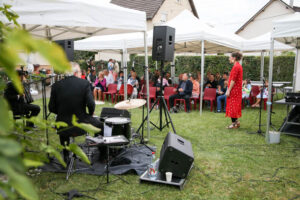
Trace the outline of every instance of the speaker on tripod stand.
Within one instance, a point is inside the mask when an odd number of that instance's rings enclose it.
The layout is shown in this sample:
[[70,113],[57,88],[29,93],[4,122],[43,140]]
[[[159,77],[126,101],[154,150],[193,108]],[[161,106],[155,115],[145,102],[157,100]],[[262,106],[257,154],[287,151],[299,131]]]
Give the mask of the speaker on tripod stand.
[[[155,26],[153,30],[153,35],[152,56],[152,60],[159,61],[161,61],[160,72],[161,76],[160,85],[160,90],[158,96],[155,101],[151,108],[149,113],[151,113],[154,107],[159,104],[159,125],[157,125],[152,122],[150,122],[153,126],[161,131],[167,126],[169,127],[169,124],[171,124],[174,133],[176,133],[175,129],[168,110],[163,94],[163,73],[164,63],[169,61],[173,61],[174,55],[175,33],[175,29],[171,27],[165,26]],[[147,118],[147,116],[146,116],[137,131],[138,132],[143,125]],[[166,123],[164,125],[163,122],[163,112],[164,114]]]

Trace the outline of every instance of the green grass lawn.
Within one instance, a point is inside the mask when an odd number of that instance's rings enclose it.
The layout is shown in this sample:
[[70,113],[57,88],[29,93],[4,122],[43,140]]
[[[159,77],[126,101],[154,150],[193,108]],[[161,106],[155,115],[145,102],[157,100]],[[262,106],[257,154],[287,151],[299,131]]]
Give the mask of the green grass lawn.
[[[214,113],[205,108],[202,116],[199,115],[199,111],[194,111],[188,114],[183,112],[171,115],[176,130],[179,135],[192,142],[195,159],[195,165],[188,177],[184,190],[180,191],[179,189],[163,185],[140,184],[138,176],[133,174],[121,175],[130,185],[118,180],[108,185],[102,185],[98,192],[85,193],[98,199],[168,199],[172,200],[191,199],[293,199],[300,198],[300,140],[295,137],[281,135],[281,144],[267,145],[264,137],[255,134],[251,135],[246,132],[258,130],[258,109],[247,108],[243,110],[243,116],[240,120],[241,128],[237,130],[228,130],[224,127],[230,124],[230,119],[225,117],[224,113],[220,114]],[[40,195],[40,199],[46,200],[65,198],[51,192],[51,188],[57,192],[65,192],[71,189],[85,190],[94,188],[100,183],[105,183],[105,176],[96,176],[80,174],[73,175],[69,181],[65,181],[65,174],[49,173],[43,173],[40,175],[32,178]],[[151,131],[150,145],[156,145],[159,153],[164,138],[169,130],[166,128],[161,132],[155,129]],[[272,122],[277,130],[282,123],[286,113],[284,106],[274,105],[275,114],[272,118]],[[141,121],[142,109],[131,110],[132,118],[132,127],[137,128]],[[50,136],[50,143],[58,143],[59,139],[57,135],[52,132]],[[158,111],[154,111],[151,115],[151,121],[158,122]],[[97,106],[95,114],[99,115],[103,106]],[[262,118],[264,126],[266,121],[266,111],[263,111]],[[109,102],[104,106],[113,106]],[[50,120],[54,120],[54,115],[51,115]],[[45,133],[38,133],[43,138]],[[104,190],[112,190],[116,192],[108,192]]]

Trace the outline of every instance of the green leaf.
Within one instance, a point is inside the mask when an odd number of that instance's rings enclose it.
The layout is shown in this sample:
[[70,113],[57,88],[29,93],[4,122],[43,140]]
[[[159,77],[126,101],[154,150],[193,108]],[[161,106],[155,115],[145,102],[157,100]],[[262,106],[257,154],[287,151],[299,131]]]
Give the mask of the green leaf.
[[66,167],[66,164],[63,159],[60,153],[51,146],[48,145],[48,147],[46,144],[42,143],[41,146],[41,150],[52,155],[65,167]]
[[38,200],[38,196],[36,191],[35,190],[33,185],[29,179],[25,176],[23,174],[19,173],[16,171],[14,169],[10,164],[10,161],[3,157],[0,157],[0,163],[1,163],[0,167],[0,171],[4,172],[8,177],[9,178],[9,182],[16,190],[20,195],[26,199],[31,200]]
[[13,157],[19,155],[21,153],[22,149],[20,145],[20,144],[15,141],[11,139],[4,138],[0,138],[0,154],[1,154],[8,157]]
[[73,115],[72,120],[72,124],[77,127],[84,130],[85,131],[93,135],[96,133],[100,132],[101,129],[98,128],[93,126],[93,125],[85,123],[79,123],[78,124],[77,119],[75,115]]
[[27,167],[37,167],[45,165],[42,163],[43,162],[27,159],[23,159],[24,165]]
[[67,150],[71,151],[75,154],[81,158],[81,160],[88,164],[90,164],[90,162],[88,158],[81,148],[77,145],[73,143],[71,144],[67,147],[66,146]]
[[57,129],[68,127],[68,124],[64,122],[58,121],[60,122],[55,122],[54,125],[55,125]]
[[7,132],[13,129],[13,123],[10,117],[9,111],[9,107],[6,101],[3,97],[0,96],[0,135],[5,135],[9,134]]

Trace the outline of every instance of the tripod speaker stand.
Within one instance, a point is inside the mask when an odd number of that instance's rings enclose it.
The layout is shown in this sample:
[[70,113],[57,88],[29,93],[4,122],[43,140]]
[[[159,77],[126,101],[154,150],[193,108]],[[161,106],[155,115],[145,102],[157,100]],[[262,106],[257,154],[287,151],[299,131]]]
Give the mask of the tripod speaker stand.
[[[159,105],[159,125],[157,125],[150,121],[150,122],[153,126],[161,131],[167,126],[168,128],[170,123],[171,124],[173,131],[176,135],[176,131],[169,112],[168,109],[167,105],[164,98],[163,91],[163,73],[164,61],[161,61],[161,67],[160,71],[161,75],[160,84],[160,89],[159,94],[152,106],[149,113],[150,115],[156,105]],[[140,129],[144,127],[144,124],[148,117],[147,115],[143,120],[137,131],[139,134]],[[163,125],[163,114],[165,117],[165,122]],[[147,106],[149,106],[148,104]]]

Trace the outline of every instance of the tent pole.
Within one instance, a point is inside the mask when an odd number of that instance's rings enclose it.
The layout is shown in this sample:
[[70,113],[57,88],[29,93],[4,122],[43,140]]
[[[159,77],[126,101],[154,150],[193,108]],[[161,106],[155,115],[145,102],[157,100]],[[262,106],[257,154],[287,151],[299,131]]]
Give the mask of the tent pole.
[[202,109],[203,99],[203,95],[204,91],[203,93],[204,76],[204,65],[205,61],[204,58],[205,60],[204,44],[204,40],[202,40],[201,43],[201,82],[200,97],[200,115],[202,115]]
[[[242,59],[240,61],[240,65],[244,64],[243,63],[243,56]],[[243,54],[243,51],[241,51],[241,54]]]
[[121,66],[123,73],[124,71],[124,67],[123,69],[124,65],[124,52],[125,51],[121,50]]
[[269,137],[270,125],[271,117],[271,113],[272,99],[271,101],[272,95],[272,85],[273,69],[273,65],[274,47],[274,39],[275,38],[271,37],[270,58],[269,63],[269,75],[268,88],[268,92],[267,109],[267,117],[266,132],[265,139],[268,144],[270,142]]
[[175,80],[175,54],[173,60],[171,63],[171,77],[172,83],[174,86]]
[[261,62],[260,77],[260,81],[263,81],[264,77],[264,51],[261,51]]
[[300,67],[299,60],[300,62],[300,51],[299,47],[296,47],[296,51],[295,60],[294,67],[293,82],[293,92],[297,92],[295,91],[299,90],[299,84],[300,86],[299,82],[300,80],[297,80],[297,73],[300,73],[300,70],[299,72],[298,67]]
[[147,139],[149,142],[150,138],[150,124],[149,115],[150,117],[149,110],[150,105],[149,92],[149,78],[148,61],[148,52],[147,45],[148,47],[147,42],[147,31],[144,31],[144,45],[145,61],[145,72],[146,78],[145,76],[146,81],[147,93]]
[[126,41],[124,41],[123,57],[124,61],[123,60],[124,68],[123,66],[124,70],[124,100],[127,100],[127,80],[128,82],[127,77],[128,79],[127,70],[127,52]]

